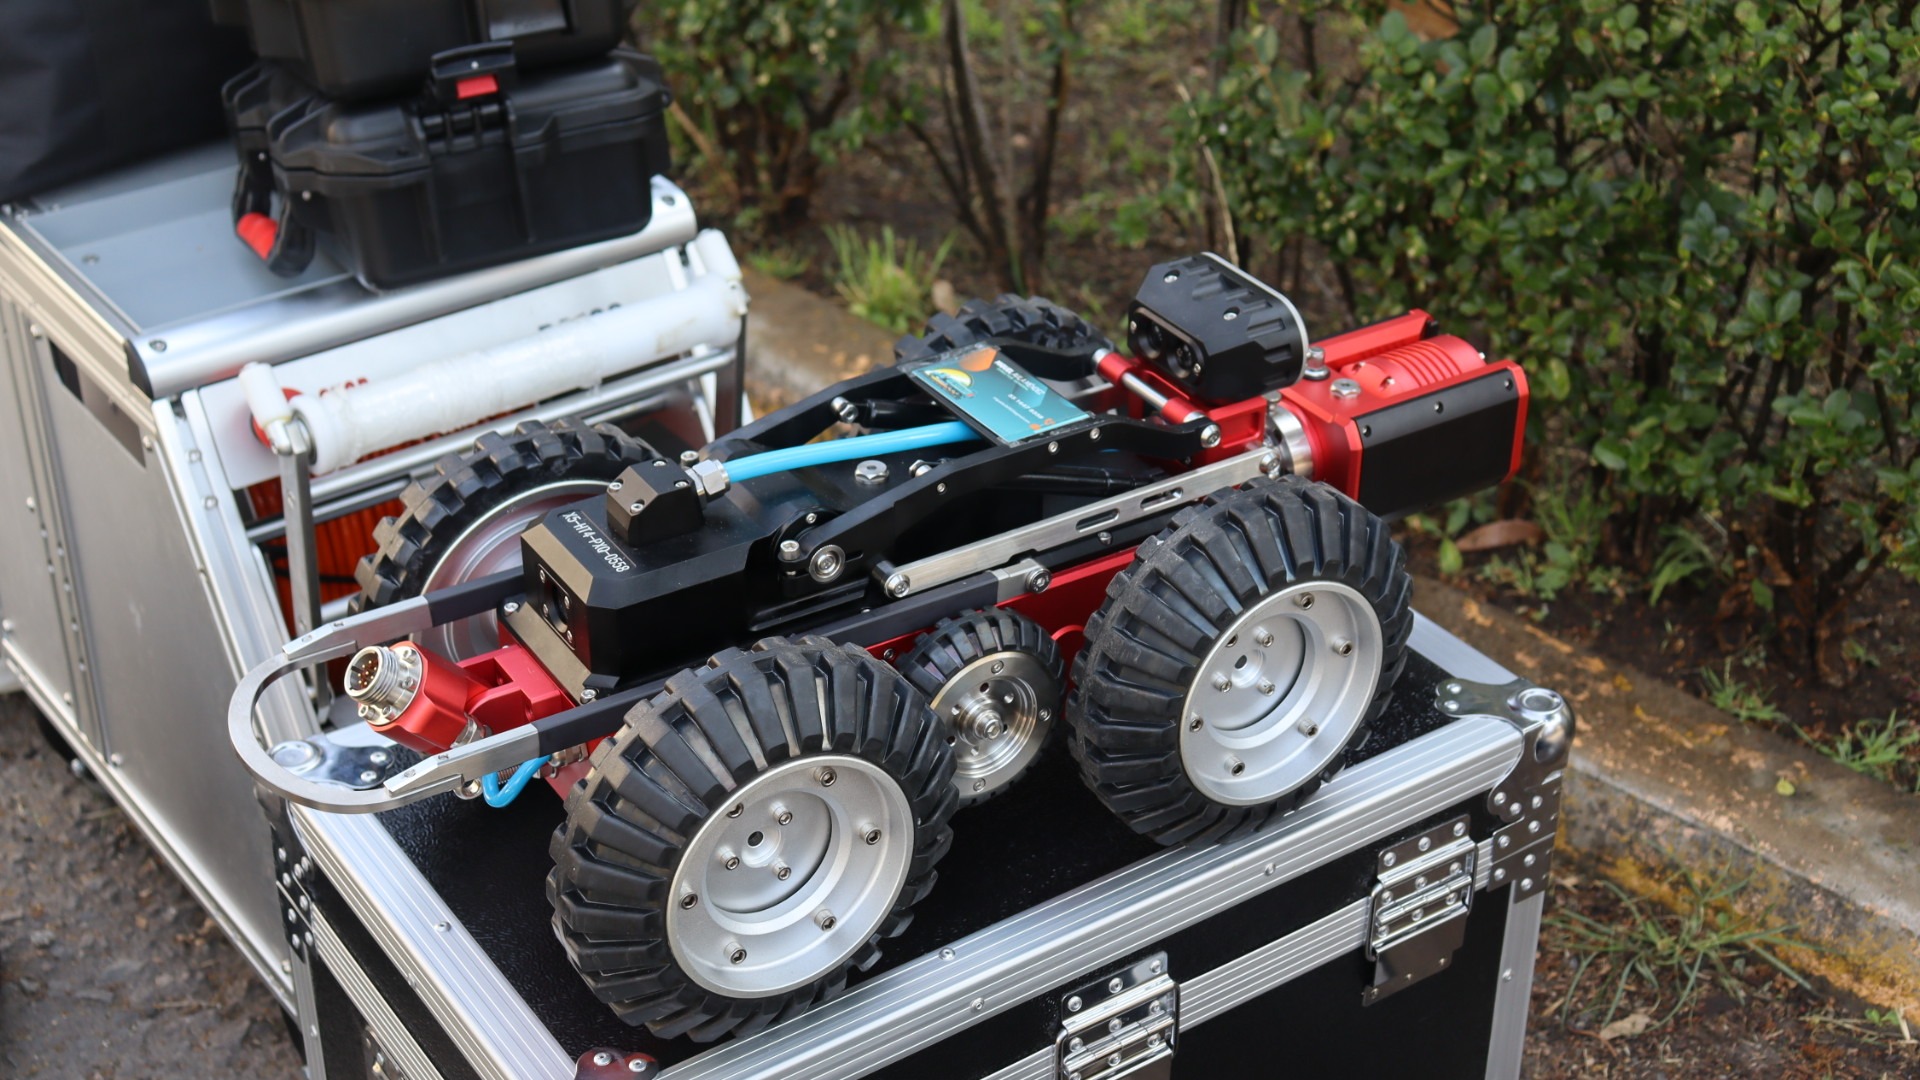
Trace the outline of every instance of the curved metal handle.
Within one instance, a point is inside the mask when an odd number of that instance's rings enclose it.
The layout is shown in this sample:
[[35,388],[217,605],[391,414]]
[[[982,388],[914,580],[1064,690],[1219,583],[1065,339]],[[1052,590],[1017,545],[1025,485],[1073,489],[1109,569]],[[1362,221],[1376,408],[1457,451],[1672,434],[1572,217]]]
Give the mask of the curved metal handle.
[[[335,813],[372,813],[397,808],[433,795],[455,791],[483,775],[515,767],[541,753],[539,732],[531,725],[506,731],[434,755],[387,779],[380,789],[357,790],[304,778],[274,760],[262,744],[255,719],[258,702],[270,684],[293,671],[350,655],[365,644],[393,641],[435,626],[434,610],[427,597],[415,597],[328,624],[287,643],[281,653],[246,672],[229,704],[228,723],[230,743],[246,768],[264,789],[295,804]],[[510,572],[441,593],[444,618],[464,617],[492,604],[518,575]]]
[[256,707],[267,686],[277,679],[306,665],[352,654],[353,648],[350,643],[299,655],[282,654],[253,667],[241,681],[229,705],[228,724],[230,741],[242,762],[260,785],[287,801],[321,810],[345,813],[367,813],[393,808],[412,800],[399,800],[384,789],[360,790],[304,779],[276,762],[261,743],[254,719]]

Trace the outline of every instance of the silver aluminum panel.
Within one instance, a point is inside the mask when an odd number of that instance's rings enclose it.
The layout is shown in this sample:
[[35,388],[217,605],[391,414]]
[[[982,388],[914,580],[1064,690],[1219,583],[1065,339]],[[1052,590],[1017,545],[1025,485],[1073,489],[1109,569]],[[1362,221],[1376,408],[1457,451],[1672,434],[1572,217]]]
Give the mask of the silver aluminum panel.
[[211,605],[194,542],[182,529],[164,458],[137,443],[131,452],[64,389],[54,385],[45,394],[55,489],[63,493],[88,667],[80,676],[91,690],[99,747],[119,785],[160,829],[190,877],[208,893],[257,965],[278,954],[282,935],[273,885],[271,848],[249,776],[231,751],[220,717],[239,675],[230,651],[221,647],[225,628]]
[[49,715],[64,714],[71,728],[74,720],[72,666],[60,594],[65,569],[56,562],[57,524],[46,517],[58,510],[45,504],[38,495],[46,484],[39,474],[45,463],[38,435],[43,426],[34,342],[25,313],[0,292],[0,557],[0,641],[9,665],[31,678],[56,707]]

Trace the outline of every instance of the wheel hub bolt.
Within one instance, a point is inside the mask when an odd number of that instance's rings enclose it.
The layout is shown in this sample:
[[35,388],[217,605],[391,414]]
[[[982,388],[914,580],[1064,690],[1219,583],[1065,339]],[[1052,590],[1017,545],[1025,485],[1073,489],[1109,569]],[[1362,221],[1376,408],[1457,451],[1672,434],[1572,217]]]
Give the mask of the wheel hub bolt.
[[1245,763],[1233,755],[1227,758],[1230,774],[1237,776],[1245,772]]
[[1312,608],[1314,601],[1314,595],[1311,593],[1302,593],[1295,598],[1295,602],[1297,606],[1303,609]]
[[727,811],[728,818],[738,818],[743,811],[743,805],[736,804]]
[[869,828],[864,834],[864,841],[869,846],[877,844],[882,838],[881,830],[877,828]]
[[836,917],[828,910],[823,909],[816,914],[815,920],[821,931],[831,931],[837,923]]
[[775,869],[775,875],[778,880],[784,881],[789,879],[792,872],[790,867],[783,864],[778,864]]
[[835,771],[831,768],[822,768],[817,775],[819,783],[823,786],[832,786],[836,779]]
[[1309,718],[1301,720],[1297,726],[1297,730],[1304,735],[1310,738],[1316,736],[1319,731],[1319,724],[1314,720]]
[[783,808],[779,808],[776,814],[776,820],[779,825],[784,826],[790,824],[793,819],[792,812]]
[[1198,716],[1194,716],[1189,722],[1189,730],[1194,731],[1200,730],[1204,725],[1204,719]]
[[1216,690],[1223,692],[1228,691],[1231,687],[1232,683],[1230,678],[1224,674],[1218,674],[1213,677],[1212,683]]
[[1254,633],[1256,643],[1262,646],[1270,646],[1274,640],[1274,636],[1271,631],[1265,628],[1261,628]]
[[683,897],[680,903],[681,907],[685,910],[689,910],[697,906],[698,902],[698,895],[690,893]]
[[726,948],[729,961],[733,964],[741,964],[747,957],[746,950],[736,942],[729,942]]
[[1261,680],[1258,685],[1259,691],[1263,694],[1270,695],[1275,692],[1276,687],[1273,682],[1266,680]]
[[977,738],[990,740],[999,738],[1005,731],[1005,725],[1000,713],[991,709],[987,709],[975,714],[970,725],[972,734]]
[[1341,638],[1333,641],[1333,650],[1336,654],[1344,657],[1350,655],[1353,651],[1354,647],[1353,642],[1347,639]]
[[1005,661],[994,661],[990,667],[991,674],[999,674],[1005,670]]
[[725,858],[723,863],[724,869],[731,871],[736,870],[740,863],[740,859],[736,856],[730,855]]

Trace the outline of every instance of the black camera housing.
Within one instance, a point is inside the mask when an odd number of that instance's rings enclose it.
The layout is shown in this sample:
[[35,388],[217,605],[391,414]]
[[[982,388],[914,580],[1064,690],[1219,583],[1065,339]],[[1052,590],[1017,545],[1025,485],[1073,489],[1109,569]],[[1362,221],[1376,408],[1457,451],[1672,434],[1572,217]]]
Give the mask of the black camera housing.
[[1309,347],[1305,327],[1295,306],[1282,294],[1216,254],[1204,253],[1152,266],[1128,311],[1129,344],[1136,358],[1155,365],[1205,403],[1225,403],[1273,392],[1299,380]]

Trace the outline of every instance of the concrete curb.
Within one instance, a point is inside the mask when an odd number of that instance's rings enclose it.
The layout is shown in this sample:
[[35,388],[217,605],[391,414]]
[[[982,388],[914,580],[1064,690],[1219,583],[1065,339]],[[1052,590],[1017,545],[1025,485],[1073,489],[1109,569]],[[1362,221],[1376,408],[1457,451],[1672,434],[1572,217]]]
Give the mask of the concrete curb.
[[[1920,800],[1845,769],[1798,743],[1747,726],[1653,676],[1610,664],[1443,583],[1422,579],[1416,587],[1416,607],[1452,632],[1532,681],[1558,689],[1574,703],[1580,725],[1566,786],[1562,844],[1604,861],[1612,873],[1657,896],[1676,871],[1710,871],[1748,880],[1739,904],[1755,916],[1796,925],[1795,935],[1820,949],[1793,956],[1793,962],[1878,1005],[1920,1016]],[[748,341],[748,377],[758,403],[775,408],[891,358],[891,336],[802,288],[750,273],[747,284],[754,301]],[[1783,777],[1793,782],[1795,795],[1782,797],[1775,788]]]
[[[1794,935],[1824,951],[1798,954],[1793,961],[1874,1003],[1920,1015],[1920,799],[1835,764],[1801,743],[1746,725],[1652,675],[1606,662],[1443,583],[1422,578],[1416,585],[1416,606],[1450,631],[1530,679],[1559,690],[1574,703],[1579,726],[1565,789],[1562,844],[1603,861],[1618,876],[1658,895],[1672,871],[1710,871],[1749,881],[1737,904],[1754,916],[1795,924]],[[1782,778],[1794,785],[1791,797],[1776,790]]]

